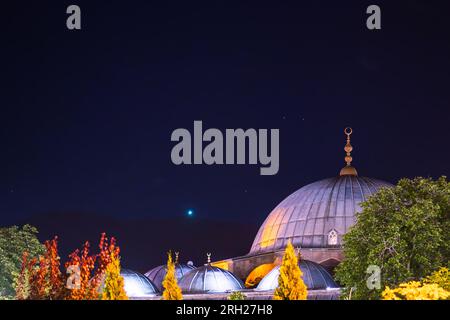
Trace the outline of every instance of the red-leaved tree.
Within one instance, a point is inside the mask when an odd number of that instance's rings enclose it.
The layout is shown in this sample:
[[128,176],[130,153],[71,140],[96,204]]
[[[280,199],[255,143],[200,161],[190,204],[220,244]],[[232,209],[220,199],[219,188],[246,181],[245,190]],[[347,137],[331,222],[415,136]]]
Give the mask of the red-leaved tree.
[[29,263],[26,269],[29,276],[29,298],[35,300],[40,300],[47,299],[54,300],[63,298],[65,291],[63,284],[63,278],[60,269],[60,258],[58,254],[58,245],[57,236],[53,239],[45,242],[45,246],[46,250],[43,256],[40,256],[38,260],[34,259]]
[[69,293],[65,298],[69,300],[93,300],[98,299],[98,294],[96,285],[91,280],[93,276],[93,272],[95,265],[96,256],[89,254],[90,243],[86,241],[81,251],[78,249],[69,255],[69,261],[65,265],[69,277],[66,285],[69,286]]
[[70,290],[69,294],[65,298],[69,300],[96,300],[100,298],[107,266],[111,263],[113,257],[118,257],[120,250],[116,243],[115,238],[108,239],[105,233],[102,233],[99,244],[99,253],[95,255],[90,254],[90,247],[89,242],[85,243],[81,252],[77,249],[69,256],[70,260],[64,266],[73,274],[74,269],[78,271],[79,282],[76,288]]
[[28,252],[23,252],[21,271],[17,278],[16,287],[16,298],[21,300],[25,299],[40,300],[52,300],[56,299],[79,300],[96,300],[101,298],[104,280],[107,267],[113,260],[119,258],[120,249],[116,244],[115,238],[108,239],[105,233],[102,232],[99,244],[99,254],[90,254],[90,246],[89,242],[85,242],[81,250],[78,249],[69,255],[69,259],[65,264],[66,274],[62,274],[60,268],[60,258],[58,254],[58,238],[45,242],[46,251],[41,257],[28,260]]

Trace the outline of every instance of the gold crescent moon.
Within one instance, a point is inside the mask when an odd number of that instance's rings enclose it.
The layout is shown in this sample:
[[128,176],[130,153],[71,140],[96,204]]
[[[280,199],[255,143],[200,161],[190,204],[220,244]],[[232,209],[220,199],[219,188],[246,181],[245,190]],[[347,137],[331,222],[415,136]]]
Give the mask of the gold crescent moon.
[[352,133],[352,128],[351,127],[347,127],[344,129],[344,133],[347,135],[351,135]]

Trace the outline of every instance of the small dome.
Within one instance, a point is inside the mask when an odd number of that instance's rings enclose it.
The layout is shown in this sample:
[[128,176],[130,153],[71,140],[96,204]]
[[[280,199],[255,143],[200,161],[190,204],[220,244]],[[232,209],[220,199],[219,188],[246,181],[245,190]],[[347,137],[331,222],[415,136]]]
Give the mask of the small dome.
[[[163,288],[162,283],[166,274],[167,270],[166,269],[167,265],[162,265],[152,269],[146,273],[145,272],[145,276],[151,280],[160,291],[163,291]],[[175,266],[176,277],[178,281],[179,280],[187,273],[195,268],[196,267],[191,264],[176,263]]]
[[244,289],[242,281],[229,271],[207,264],[207,265],[200,267],[190,271],[180,279],[179,285],[183,293],[217,293],[235,291]]
[[131,298],[136,297],[150,297],[159,294],[159,290],[157,288],[148,278],[141,274],[137,272],[127,269],[121,269],[120,273],[124,279],[124,285],[127,296]]
[[[303,280],[305,284],[309,290],[316,290],[325,289],[340,288],[334,281],[330,274],[320,265],[311,261],[305,260],[301,260],[299,264],[301,270],[303,274]],[[256,289],[261,291],[268,290],[275,290],[278,286],[278,279],[280,272],[280,266],[277,266],[264,277],[260,282]]]

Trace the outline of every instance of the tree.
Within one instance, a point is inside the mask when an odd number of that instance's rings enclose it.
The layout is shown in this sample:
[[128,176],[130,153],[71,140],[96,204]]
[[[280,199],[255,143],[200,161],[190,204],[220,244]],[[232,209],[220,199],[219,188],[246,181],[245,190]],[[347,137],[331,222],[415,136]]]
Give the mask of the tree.
[[444,300],[450,298],[450,272],[448,268],[443,267],[431,275],[426,277],[422,282],[412,281],[400,284],[398,288],[392,289],[387,286],[381,295],[383,300]]
[[[108,239],[103,232],[99,245],[100,252],[94,255],[90,254],[90,244],[86,241],[81,251],[78,249],[69,255],[69,260],[65,265],[68,276],[63,275],[60,270],[60,258],[58,254],[58,244],[57,237],[50,241],[46,241],[44,245],[45,251],[37,257],[30,256],[28,251],[23,251],[21,262],[15,275],[15,298],[21,300],[28,299],[39,300],[50,299],[85,300],[112,299],[126,299],[123,279],[120,275],[120,249],[116,244],[115,238]],[[17,243],[14,234],[19,228],[14,227],[6,232],[0,228],[0,232],[7,233],[12,243]],[[28,244],[33,244],[32,240],[24,236],[21,240],[26,240]],[[4,256],[0,255],[2,262],[6,261]],[[33,249],[31,245],[24,248]],[[101,292],[106,288],[105,295]],[[15,254],[15,249],[9,251]],[[27,230],[28,226],[23,228]]]
[[385,300],[445,300],[450,298],[450,292],[445,290],[437,284],[433,284],[421,283],[417,281],[410,281],[412,282],[404,283],[400,284],[398,288],[391,289],[387,286],[382,293],[382,299]]
[[71,274],[75,273],[79,280],[77,286],[71,289],[66,297],[67,300],[97,300],[102,298],[102,292],[104,288],[106,277],[106,273],[108,266],[112,263],[114,259],[119,259],[120,248],[116,244],[115,238],[108,239],[105,233],[102,232],[98,247],[100,252],[96,254],[91,254],[90,249],[90,244],[86,241],[81,250],[77,249],[73,253],[69,255],[69,260],[65,265],[66,269]]
[[27,252],[28,260],[38,256],[44,252],[44,246],[39,241],[37,237],[38,232],[35,227],[29,225],[25,225],[22,227],[14,226],[6,228],[0,228],[0,299],[4,298],[11,299],[15,297],[15,284],[20,273],[22,260],[24,252]]
[[63,280],[60,268],[60,258],[58,254],[58,247],[57,236],[53,239],[45,242],[46,251],[43,255],[39,256],[39,259],[33,259],[29,264],[27,273],[29,274],[29,285],[30,289],[28,298],[36,300],[41,300],[48,299],[53,300],[62,299],[65,293],[65,289],[63,285]]
[[450,271],[448,268],[442,267],[444,268],[441,268],[430,276],[426,277],[423,282],[427,284],[436,284],[443,288],[444,289],[450,292]]
[[[343,298],[348,297],[351,291],[351,299],[379,299],[382,289],[387,286],[395,287],[402,283],[414,280],[419,280],[443,266],[447,266],[450,260],[450,201],[450,185],[444,176],[437,180],[421,178],[409,179],[401,179],[395,188],[382,188],[361,205],[363,209],[357,216],[357,222],[344,237],[344,260],[336,269],[336,278],[344,287],[342,294]],[[367,268],[371,265],[377,266],[381,269],[379,289],[367,285]]]
[[49,290],[48,294],[50,299],[62,299],[65,293],[64,283],[62,274],[60,270],[60,258],[58,252],[58,238],[54,236],[54,240],[46,241],[45,244],[46,249],[45,258],[48,265],[48,280]]
[[307,288],[303,281],[302,277],[303,275],[301,269],[299,268],[298,261],[294,248],[290,241],[289,241],[286,247],[281,266],[280,267],[280,274],[278,280],[278,286],[275,290],[273,300],[306,300],[307,296]]
[[107,266],[105,272],[105,282],[102,294],[102,300],[128,300],[124,287],[124,280],[120,273],[120,259],[118,255],[111,253],[110,258],[110,262]]
[[93,274],[97,255],[90,255],[90,245],[88,241],[86,241],[81,251],[77,249],[69,255],[69,261],[65,263],[66,271],[71,278],[67,280],[70,287],[69,293],[66,297],[66,300],[97,300],[99,297],[99,290],[97,281],[92,281]]
[[175,271],[175,264],[172,259],[172,254],[169,250],[168,254],[167,271],[162,284],[164,288],[163,295],[163,300],[182,300],[183,298],[181,289],[178,285],[176,276]]
[[110,239],[107,238],[105,233],[102,233],[99,244],[99,254],[97,255],[98,263],[98,267],[96,273],[97,277],[101,278],[107,267],[113,260],[113,258],[118,258],[120,253],[120,249],[116,243],[116,239],[113,237]]
[[28,254],[25,250],[25,252],[23,252],[22,261],[20,271],[16,279],[15,288],[16,292],[15,297],[18,300],[27,300],[30,294],[30,277],[31,273],[30,268],[30,264],[28,258]]

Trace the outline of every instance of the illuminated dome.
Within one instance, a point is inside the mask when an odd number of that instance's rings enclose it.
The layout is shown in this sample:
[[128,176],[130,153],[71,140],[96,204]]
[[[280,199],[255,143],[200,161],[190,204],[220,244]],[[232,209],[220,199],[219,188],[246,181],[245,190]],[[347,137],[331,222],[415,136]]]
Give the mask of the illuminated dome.
[[183,293],[218,293],[235,291],[244,289],[243,282],[230,272],[226,270],[207,264],[203,266],[190,271],[180,279],[179,285]]
[[[330,274],[320,265],[311,261],[305,260],[301,260],[299,264],[301,270],[303,274],[303,280],[309,291],[310,290],[314,290],[340,288],[334,281]],[[278,287],[278,279],[280,266],[277,266],[264,277],[257,286],[256,290],[273,290]]]
[[392,184],[375,179],[347,175],[331,178],[312,183],[300,189],[289,196],[273,209],[260,228],[253,243],[250,253],[261,253],[285,248],[289,239],[296,246],[303,248],[314,248],[337,247],[341,245],[342,237],[355,222],[355,214],[361,210],[360,202],[364,201],[372,194],[382,187],[388,187]]
[[137,272],[127,269],[121,269],[120,273],[124,279],[124,287],[128,297],[132,298],[135,297],[150,297],[155,296],[160,293],[157,288],[148,278],[141,274]]
[[284,249],[290,239],[294,246],[302,248],[340,248],[343,236],[356,221],[356,214],[361,211],[360,203],[383,187],[391,187],[391,184],[380,180],[358,176],[356,169],[351,166],[352,157],[350,153],[353,149],[350,143],[351,128],[346,128],[347,143],[344,149],[346,153],[345,160],[347,164],[341,171],[339,176],[315,182],[301,188],[289,196],[273,209],[260,228],[251,247],[250,254],[256,254]]
[[[145,272],[145,276],[151,280],[161,292],[162,290],[162,283],[166,274],[166,265],[163,265],[156,267],[146,273]],[[178,281],[179,280],[187,273],[195,268],[192,263],[184,264],[180,263],[176,263],[175,266],[176,277]]]

